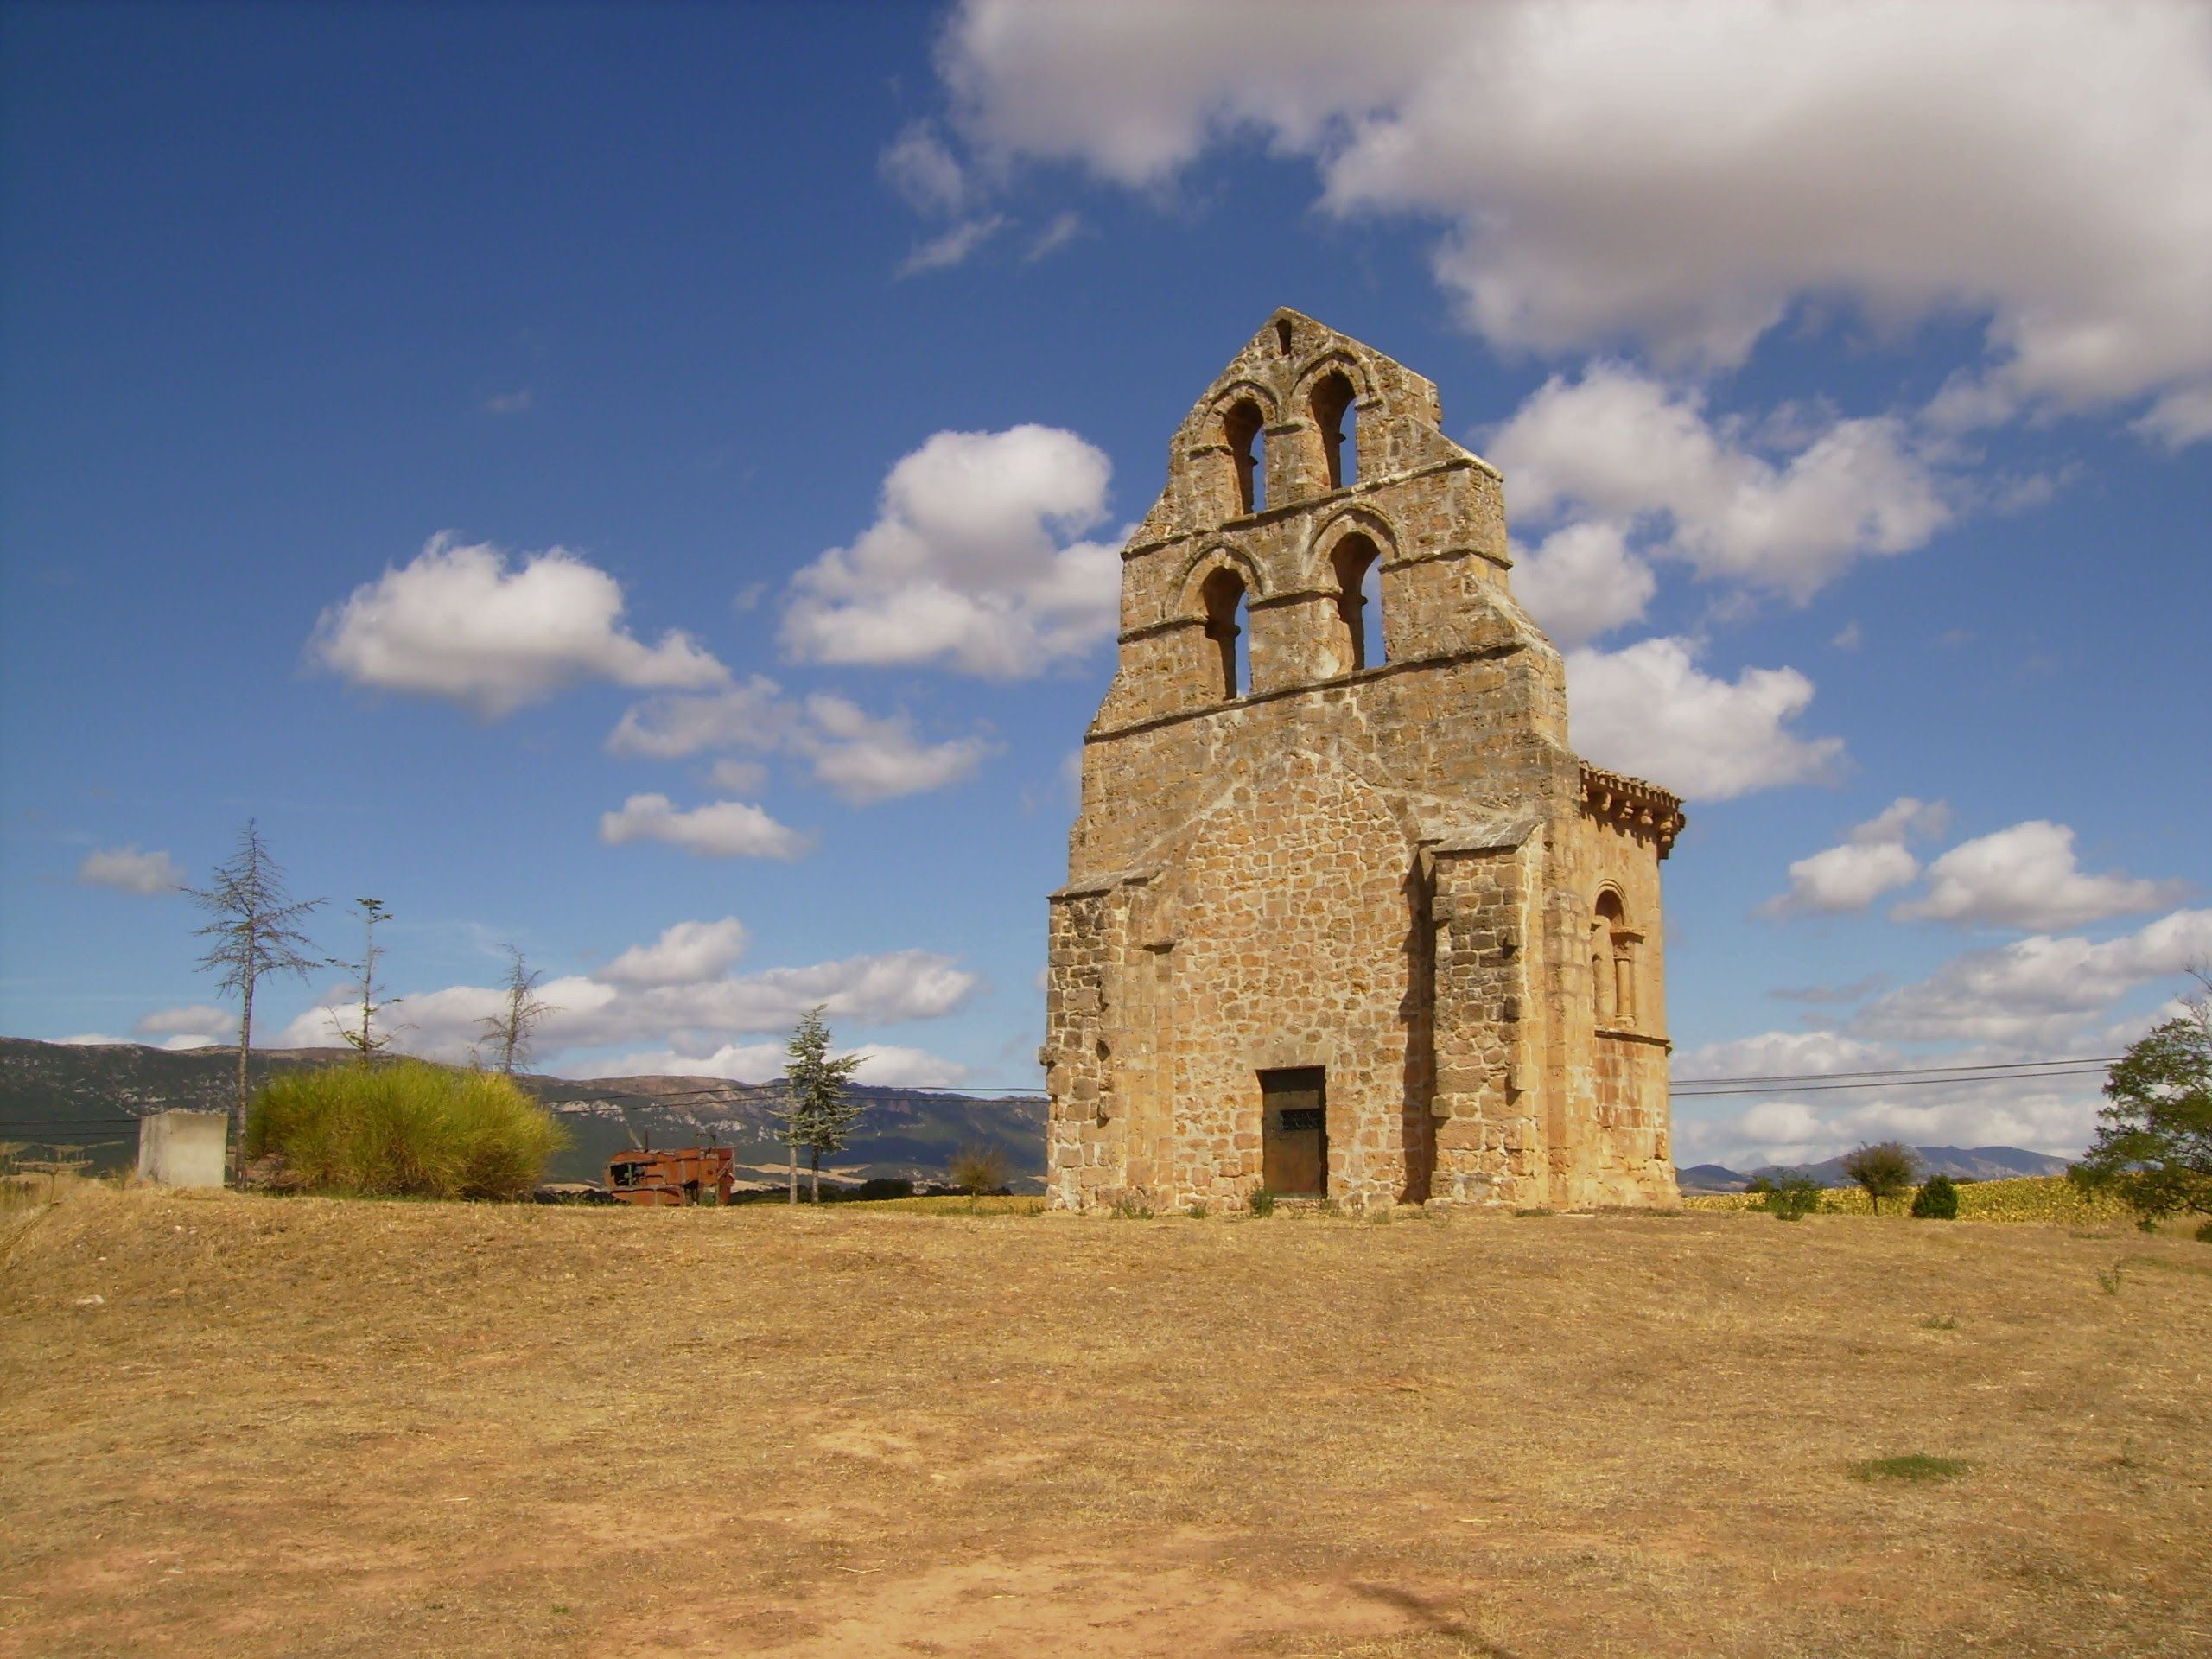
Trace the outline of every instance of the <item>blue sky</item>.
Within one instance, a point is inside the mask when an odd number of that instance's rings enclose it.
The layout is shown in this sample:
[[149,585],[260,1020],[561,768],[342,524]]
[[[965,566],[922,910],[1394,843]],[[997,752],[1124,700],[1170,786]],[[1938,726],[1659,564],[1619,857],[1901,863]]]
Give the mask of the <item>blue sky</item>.
[[[1203,386],[1280,303],[1313,314],[1435,379],[1450,433],[1505,467],[1522,599],[1567,650],[1577,747],[1688,795],[1692,825],[1667,868],[1670,1014],[1679,1077],[1808,1073],[2115,1052],[2212,958],[2212,804],[2202,709],[2212,465],[2212,13],[2202,7],[1383,8],[974,4],[959,7],[32,8],[0,11],[0,1029],[177,1043],[222,1033],[178,880],[201,881],[254,816],[334,956],[354,949],[345,900],[380,897],[405,1045],[460,1052],[512,940],[549,976],[550,1066],[769,1073],[794,1013],[818,1000],[884,1081],[1031,1083],[1047,892],[1063,878],[1071,755],[1111,670],[1113,550],[1160,486],[1167,437]],[[2088,1138],[2095,1081],[1733,1097],[1677,1106],[1681,1159],[1819,1155],[1873,1136],[2071,1149]],[[259,1039],[315,1039],[340,973],[272,989]]]

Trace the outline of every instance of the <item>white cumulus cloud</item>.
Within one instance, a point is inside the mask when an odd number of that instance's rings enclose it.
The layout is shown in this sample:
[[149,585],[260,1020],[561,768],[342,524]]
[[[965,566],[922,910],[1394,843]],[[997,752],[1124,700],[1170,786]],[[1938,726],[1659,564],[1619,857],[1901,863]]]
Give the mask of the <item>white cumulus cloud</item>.
[[2077,868],[2071,828],[2036,819],[1962,843],[1942,855],[1929,868],[1926,896],[1897,906],[1891,913],[1897,919],[1936,919],[1959,925],[2056,930],[2154,909],[2177,901],[2185,887],[2180,883],[2132,879],[2119,872],[2093,876]]
[[[865,804],[947,787],[972,775],[995,746],[977,734],[932,742],[920,737],[906,713],[873,716],[848,699],[828,693],[787,700],[774,682],[758,677],[721,693],[654,697],[626,711],[607,741],[613,753],[670,760],[731,747],[785,753],[805,759],[815,779],[851,804]],[[726,760],[717,762],[710,776],[735,788],[757,788],[766,772],[753,762]]]
[[1837,913],[1862,910],[1882,893],[1906,885],[1919,874],[1920,862],[1906,848],[1907,838],[1916,835],[1940,836],[1948,821],[1948,808],[1942,802],[1926,803],[1907,797],[1899,798],[1877,817],[1855,827],[1847,842],[1793,862],[1789,866],[1789,888],[1759,907],[1762,914],[1780,915],[1802,911]]
[[460,543],[450,532],[441,532],[407,565],[391,569],[323,612],[306,650],[309,660],[354,685],[439,697],[461,703],[486,718],[500,717],[577,681],[596,678],[640,688],[702,688],[727,681],[728,670],[686,635],[672,630],[648,646],[622,627],[625,598],[616,579],[562,548],[524,555],[517,566],[496,546]]
[[1495,343],[1555,353],[1636,340],[1663,360],[1705,367],[1737,365],[1802,301],[1852,302],[1878,331],[1935,315],[1978,319],[1986,347],[1976,385],[1989,411],[2151,397],[2152,434],[2170,442],[2202,435],[2212,353],[2212,194],[2185,182],[2212,176],[2212,12],[2183,4],[1929,5],[1915,0],[1786,4],[1732,0],[1653,6],[1605,0],[1363,6],[1350,29],[1343,8],[1251,1],[1185,6],[966,0],[945,26],[939,60],[958,129],[987,157],[1075,162],[1122,186],[1159,188],[1217,143],[1256,134],[1277,154],[1310,158],[1332,214],[1406,213],[1443,224],[1433,266],[1470,326]]
[[1561,514],[1637,530],[1640,553],[1683,561],[1702,576],[1771,590],[1803,601],[1863,556],[1899,554],[1923,544],[1951,516],[1938,481],[1899,421],[1887,417],[1830,421],[1808,432],[1793,432],[1778,459],[1761,454],[1740,423],[1708,421],[1698,391],[1675,390],[1621,364],[1591,364],[1578,381],[1553,377],[1488,438],[1485,453],[1505,471],[1514,518],[1541,522]]
[[149,895],[177,891],[187,885],[186,873],[165,850],[141,851],[134,844],[115,849],[97,849],[86,855],[77,868],[76,879],[80,884],[105,887],[132,893]]
[[1905,1042],[1966,1040],[2021,1044],[2039,1055],[2079,1052],[2067,1046],[2119,998],[2140,986],[2183,974],[2194,964],[2212,959],[2212,909],[2177,910],[2119,938],[2098,944],[2079,936],[2038,935],[1955,958],[1928,978],[1886,993],[1866,1006],[1852,1024],[1853,1031],[1873,1039]]
[[989,748],[984,740],[973,736],[931,744],[918,741],[906,716],[872,717],[844,698],[817,694],[805,702],[811,730],[803,734],[804,752],[810,755],[814,776],[852,804],[861,804],[937,790],[971,776]]
[[[840,1026],[877,1026],[942,1017],[965,1004],[980,981],[942,953],[906,950],[738,975],[714,968],[714,958],[728,944],[725,923],[667,929],[654,944],[633,947],[615,958],[647,976],[616,979],[611,967],[594,975],[568,975],[541,983],[537,993],[550,1008],[538,1033],[544,1062],[560,1070],[575,1070],[563,1053],[607,1047],[646,1046],[685,1056],[709,1055],[739,1038],[775,1036],[779,1043],[805,1011],[821,1005]],[[459,985],[406,991],[393,1046],[403,1052],[454,1061],[467,1059],[480,1039],[480,1021],[504,1007],[505,993],[496,986]],[[331,1014],[342,1007],[348,992],[335,987],[272,1039],[279,1046],[325,1046],[332,1041]],[[603,1076],[609,1061],[585,1061],[587,1067]]]
[[629,796],[620,810],[601,814],[600,839],[611,845],[641,839],[660,840],[702,856],[757,856],[788,861],[803,857],[812,847],[809,837],[779,823],[760,807],[735,801],[716,801],[688,810],[677,810],[669,798],[658,792]]
[[198,1046],[235,1039],[238,1025],[238,1014],[218,1006],[203,1004],[169,1007],[151,1012],[135,1021],[134,1031],[138,1036],[166,1038],[171,1046]]
[[1569,524],[1553,532],[1534,551],[1520,554],[1511,578],[1512,593],[1557,645],[1566,649],[1583,645],[1618,627],[1641,619],[1657,584],[1649,563],[1629,550],[1626,533],[1617,523],[1586,522]]
[[774,681],[756,674],[742,683],[716,692],[697,695],[669,695],[651,698],[626,710],[607,741],[607,750],[616,754],[664,760],[683,758],[706,751],[732,747],[772,750],[784,746],[798,721],[798,712]]
[[[754,1084],[773,1081],[783,1075],[789,1056],[783,1044],[725,1044],[709,1052],[694,1054],[665,1048],[628,1052],[608,1060],[592,1062],[588,1071],[572,1071],[570,1075],[708,1077]],[[954,1085],[973,1074],[969,1066],[914,1047],[868,1044],[831,1051],[837,1056],[858,1055],[861,1062],[853,1073],[854,1081],[872,1085],[918,1088]]]
[[594,977],[620,984],[636,986],[694,982],[720,976],[741,957],[747,942],[747,931],[735,917],[713,921],[686,921],[671,925],[652,944],[631,946],[601,968]]
[[1663,637],[1642,641],[1614,652],[1586,648],[1567,653],[1572,737],[1578,753],[1599,766],[1645,778],[1689,799],[1724,800],[1767,788],[1825,779],[1834,772],[1844,756],[1842,739],[1802,736],[1789,728],[1815,696],[1813,683],[1795,669],[1745,669],[1733,682],[1707,675],[1697,666],[1692,645],[1679,638]]
[[849,547],[827,550],[794,578],[781,632],[783,646],[796,659],[830,664],[883,665],[936,664],[987,678],[1020,678],[1090,651],[1116,631],[1120,570],[1116,547],[1074,538],[1103,521],[1111,466],[1104,454],[1071,432],[1031,424],[997,432],[939,432],[893,466],[884,485],[879,518]]

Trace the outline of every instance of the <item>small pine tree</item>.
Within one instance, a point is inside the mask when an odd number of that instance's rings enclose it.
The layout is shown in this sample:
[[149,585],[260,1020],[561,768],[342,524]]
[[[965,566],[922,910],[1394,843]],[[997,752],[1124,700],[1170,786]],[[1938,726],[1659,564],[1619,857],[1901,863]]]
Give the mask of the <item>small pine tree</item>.
[[810,1154],[812,1202],[820,1202],[819,1173],[823,1154],[839,1152],[863,1107],[846,1095],[847,1084],[863,1057],[851,1054],[834,1059],[828,1055],[830,1036],[826,1021],[826,1005],[818,1005],[803,1016],[788,1045],[785,1103],[780,1113],[792,1157],[789,1201],[797,1203],[797,1154],[803,1147]]
[[1915,1195],[1910,1209],[1910,1215],[1915,1218],[1955,1219],[1958,1214],[1958,1196],[1955,1185],[1948,1176],[1939,1173],[1931,1176]]

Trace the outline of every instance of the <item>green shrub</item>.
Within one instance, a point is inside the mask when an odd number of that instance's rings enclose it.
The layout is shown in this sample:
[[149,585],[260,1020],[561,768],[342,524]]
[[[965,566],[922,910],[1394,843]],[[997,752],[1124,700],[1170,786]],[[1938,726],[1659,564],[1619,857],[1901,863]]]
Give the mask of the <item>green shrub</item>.
[[1912,1200],[1909,1214],[1916,1218],[1955,1219],[1958,1214],[1959,1204],[1956,1187],[1947,1176],[1937,1173],[1921,1186]]
[[1821,1208],[1822,1191],[1818,1183],[1804,1176],[1790,1176],[1772,1184],[1765,1194],[1764,1207],[1778,1219],[1795,1221]]
[[2212,1244],[2212,1220],[2208,1220],[2198,1226],[2195,1230],[2194,1236],[2196,1242]]
[[263,1089],[251,1105],[246,1140],[249,1158],[276,1154],[283,1160],[285,1184],[304,1190],[443,1198],[516,1198],[534,1187],[549,1157],[571,1142],[545,1107],[503,1074],[450,1070],[416,1060],[370,1068],[346,1066],[281,1075]]
[[1257,1217],[1272,1217],[1275,1207],[1275,1196],[1263,1187],[1254,1190],[1249,1198],[1249,1208],[1251,1215]]

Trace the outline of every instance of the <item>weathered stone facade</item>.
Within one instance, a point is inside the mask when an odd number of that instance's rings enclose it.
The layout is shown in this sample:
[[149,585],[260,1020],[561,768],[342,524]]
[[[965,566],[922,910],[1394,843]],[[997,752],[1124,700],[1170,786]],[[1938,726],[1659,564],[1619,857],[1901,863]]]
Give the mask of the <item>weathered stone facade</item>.
[[1500,474],[1444,435],[1433,385],[1300,314],[1280,310],[1201,398],[1173,439],[1166,489],[1124,550],[1118,671],[1087,737],[1068,886],[1052,898],[1048,995],[1049,1188],[1055,1205],[1240,1204],[1263,1185],[1363,1206],[1397,1203],[1562,1207],[1672,1201],[1659,868],[1682,823],[1678,799],[1647,784],[1587,767],[1569,751],[1562,659],[1511,597]]

